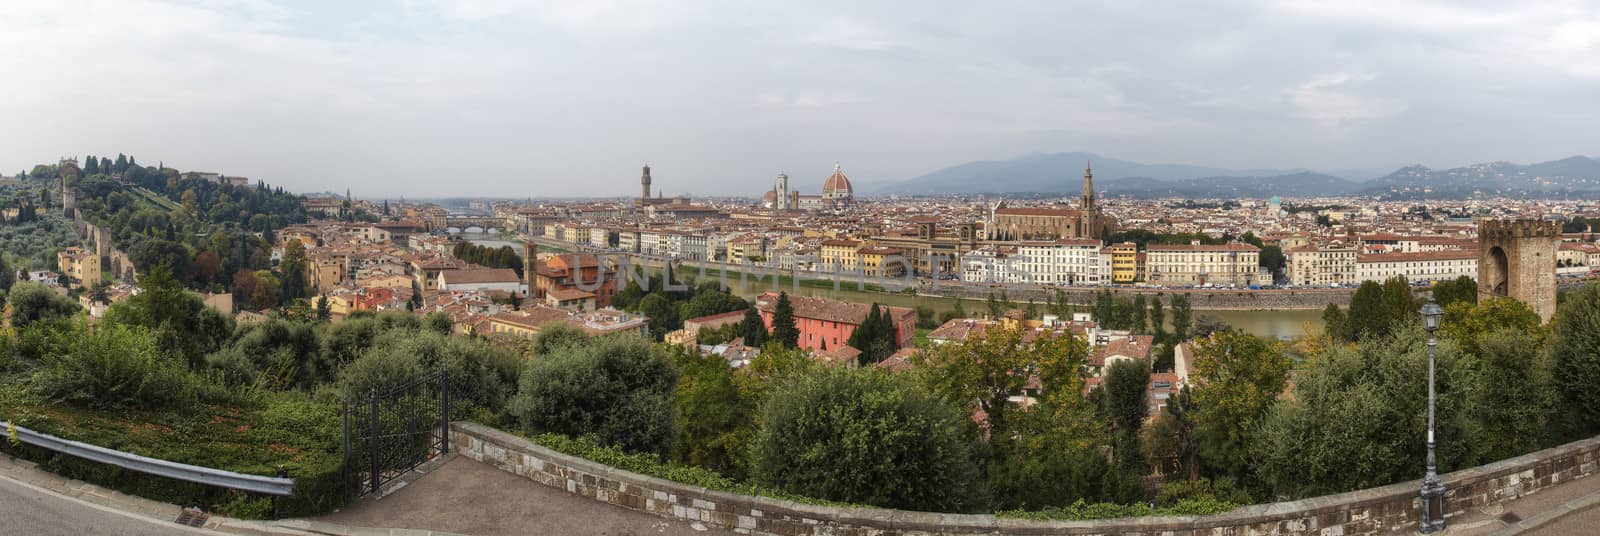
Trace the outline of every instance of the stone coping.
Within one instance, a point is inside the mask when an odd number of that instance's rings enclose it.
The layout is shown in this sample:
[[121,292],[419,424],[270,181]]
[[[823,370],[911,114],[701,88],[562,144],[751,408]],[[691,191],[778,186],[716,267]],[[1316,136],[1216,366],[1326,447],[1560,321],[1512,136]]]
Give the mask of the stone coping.
[[[1416,521],[1410,513],[1418,509],[1421,479],[1361,490],[1296,500],[1243,506],[1220,514],[1201,516],[1156,516],[1087,520],[1035,520],[1001,517],[990,514],[960,514],[912,511],[871,507],[841,507],[807,504],[775,498],[735,494],[634,473],[549,449],[521,437],[472,422],[452,422],[453,434],[464,434],[502,449],[630,486],[698,499],[737,511],[758,511],[844,526],[933,533],[969,533],[1044,534],[1125,532],[1151,533],[1276,524],[1309,519],[1327,519],[1322,526],[1383,515]],[[1451,498],[1451,493],[1478,484],[1556,464],[1578,465],[1577,458],[1587,451],[1593,456],[1600,448],[1600,437],[1593,437],[1488,464],[1441,475],[1447,491],[1447,510],[1453,515],[1486,503],[1468,504],[1471,498]],[[1509,501],[1542,487],[1530,476],[1513,492],[1484,499],[1489,503]],[[1594,472],[1594,464],[1589,462],[1577,477]],[[1407,512],[1385,512],[1402,506]]]

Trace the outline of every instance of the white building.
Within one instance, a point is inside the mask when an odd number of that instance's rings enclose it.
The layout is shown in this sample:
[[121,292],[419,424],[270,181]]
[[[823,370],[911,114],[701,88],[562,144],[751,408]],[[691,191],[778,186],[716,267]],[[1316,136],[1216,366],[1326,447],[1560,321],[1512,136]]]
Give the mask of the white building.
[[1208,245],[1193,243],[1186,245],[1172,245],[1152,244],[1147,247],[1146,269],[1150,283],[1166,285],[1228,285],[1247,286],[1255,282],[1258,270],[1260,249],[1253,245],[1235,242],[1221,245]]
[[1334,246],[1324,247],[1305,246],[1287,251],[1287,275],[1290,284],[1300,286],[1321,286],[1358,284],[1356,265],[1357,252],[1355,247]]
[[1067,239],[1055,241],[1025,242],[1017,244],[1018,255],[1013,258],[1011,272],[1022,272],[1018,276],[1033,283],[1056,285],[1098,285],[1111,278],[1109,271],[1101,272],[1101,242],[1095,239]]
[[1450,251],[1374,254],[1362,254],[1357,256],[1357,282],[1373,281],[1381,283],[1393,277],[1402,276],[1412,283],[1453,280],[1461,276],[1467,276],[1475,279],[1477,274],[1477,260],[1475,251],[1456,250]]
[[1020,283],[1025,282],[1019,275],[1011,270],[1011,257],[1017,254],[1017,247],[988,245],[966,253],[961,258],[961,276],[963,281],[985,283]]

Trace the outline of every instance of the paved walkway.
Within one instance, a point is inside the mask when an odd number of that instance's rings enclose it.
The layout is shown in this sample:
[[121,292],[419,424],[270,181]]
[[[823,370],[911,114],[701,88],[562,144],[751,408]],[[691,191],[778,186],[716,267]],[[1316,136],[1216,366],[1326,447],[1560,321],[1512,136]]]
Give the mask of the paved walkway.
[[[1492,535],[1497,536],[1522,534],[1551,536],[1569,534],[1600,534],[1600,528],[1568,533],[1560,526],[1566,519],[1595,512],[1578,505],[1600,504],[1600,476],[1591,476],[1546,489],[1510,502],[1492,506],[1448,519],[1447,535]],[[1590,523],[1589,527],[1600,527]]]
[[315,521],[362,527],[390,527],[404,529],[423,529],[477,536],[521,536],[531,534],[558,534],[618,536],[662,535],[666,536],[731,534],[724,531],[625,509],[554,489],[483,463],[457,457],[381,499],[360,501],[345,510],[319,517]]

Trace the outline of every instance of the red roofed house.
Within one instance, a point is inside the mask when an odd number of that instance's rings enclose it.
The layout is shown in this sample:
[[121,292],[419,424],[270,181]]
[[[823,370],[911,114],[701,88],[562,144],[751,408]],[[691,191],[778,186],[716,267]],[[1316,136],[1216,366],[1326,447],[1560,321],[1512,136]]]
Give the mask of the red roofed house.
[[[795,323],[800,333],[799,347],[817,350],[825,344],[828,349],[839,348],[847,344],[849,337],[868,315],[871,305],[821,298],[802,296],[788,296],[794,310]],[[886,307],[896,330],[897,347],[903,348],[913,346],[916,315],[915,309],[899,307]],[[772,326],[773,316],[779,296],[777,293],[768,292],[756,298],[755,305],[765,325],[770,330]]]
[[618,286],[618,273],[603,266],[600,259],[596,255],[573,254],[561,254],[534,266],[534,288],[529,290],[539,296],[543,296],[556,289],[580,290],[593,293],[596,305],[602,308],[610,306],[610,301]]

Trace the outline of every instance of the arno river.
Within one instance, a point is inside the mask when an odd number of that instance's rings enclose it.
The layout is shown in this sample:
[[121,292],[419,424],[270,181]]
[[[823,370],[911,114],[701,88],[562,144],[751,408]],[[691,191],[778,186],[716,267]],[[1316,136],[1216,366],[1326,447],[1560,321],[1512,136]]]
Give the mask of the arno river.
[[[1318,330],[1322,328],[1321,311],[1305,309],[1260,311],[1256,310],[1207,310],[1195,309],[1195,316],[1207,315],[1216,317],[1230,325],[1256,335],[1277,338],[1299,336],[1308,328]],[[866,303],[876,302],[887,305],[906,307],[925,306],[941,313],[954,308],[956,300],[951,298],[895,293],[870,292],[857,290],[850,281],[841,282],[839,291],[829,287],[801,286],[797,292],[792,284],[783,284],[783,290],[799,295],[823,297]],[[772,289],[771,277],[758,283],[753,279],[742,285],[737,274],[729,272],[728,286],[734,293],[750,298]],[[468,234],[460,236],[482,246],[494,247],[509,246],[519,249],[521,244],[481,234]],[[962,305],[969,314],[979,314],[987,309],[983,300],[968,300]],[[698,276],[698,268],[684,268],[689,273]],[[706,277],[715,278],[717,272],[707,269]],[[1087,306],[1079,306],[1078,310],[1085,310]]]

